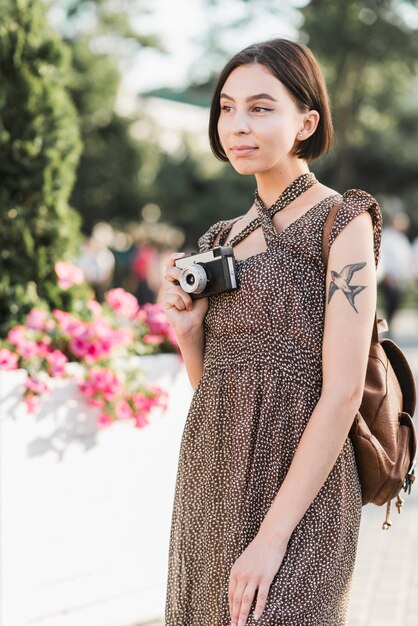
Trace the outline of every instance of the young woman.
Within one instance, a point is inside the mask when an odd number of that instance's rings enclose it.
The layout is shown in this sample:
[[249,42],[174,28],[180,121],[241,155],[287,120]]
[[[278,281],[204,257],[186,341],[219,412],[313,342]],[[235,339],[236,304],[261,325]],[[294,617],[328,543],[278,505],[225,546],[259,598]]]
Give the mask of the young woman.
[[[363,190],[351,189],[341,195],[318,181],[307,165],[329,149],[332,139],[332,123],[325,84],[316,60],[306,47],[280,38],[248,46],[230,60],[220,74],[211,105],[209,136],[214,156],[230,163],[239,174],[256,176],[255,202],[242,217],[215,223],[199,240],[200,253],[218,245],[233,245],[240,288],[195,301],[178,286],[179,270],[174,264],[177,253],[167,261],[163,298],[166,314],[176,334],[194,392],[182,439],[171,528],[165,626],[345,626],[361,513],[361,490],[348,431],[361,402],[376,303],[376,268],[380,252],[381,212],[375,199]],[[323,227],[330,208],[341,203],[328,238],[330,254],[327,269],[321,258]]]

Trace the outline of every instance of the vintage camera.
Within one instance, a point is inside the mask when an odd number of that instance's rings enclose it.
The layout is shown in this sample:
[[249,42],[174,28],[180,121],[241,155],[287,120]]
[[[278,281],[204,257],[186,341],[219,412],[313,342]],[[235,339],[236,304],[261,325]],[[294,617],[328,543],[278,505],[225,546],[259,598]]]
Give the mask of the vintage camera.
[[239,288],[238,287],[236,273],[236,264],[232,247],[224,246],[218,246],[206,252],[202,253],[196,253],[180,258],[175,261],[175,265],[182,270],[180,275],[179,282],[181,287],[185,292],[189,293],[192,299],[196,299]]

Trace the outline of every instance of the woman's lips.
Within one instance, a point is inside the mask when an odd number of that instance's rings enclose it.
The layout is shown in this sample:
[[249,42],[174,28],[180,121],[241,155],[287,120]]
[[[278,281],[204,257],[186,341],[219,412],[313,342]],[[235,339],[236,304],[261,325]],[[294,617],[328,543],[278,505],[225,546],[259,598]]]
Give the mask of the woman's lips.
[[236,156],[240,157],[249,155],[256,151],[259,148],[252,146],[234,146],[232,147],[231,148],[231,152]]

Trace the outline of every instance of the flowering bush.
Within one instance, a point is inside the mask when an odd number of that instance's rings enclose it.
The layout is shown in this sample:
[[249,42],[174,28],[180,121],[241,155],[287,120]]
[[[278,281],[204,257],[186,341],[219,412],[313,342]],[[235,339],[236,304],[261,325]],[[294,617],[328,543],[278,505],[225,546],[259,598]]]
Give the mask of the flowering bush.
[[[135,297],[120,288],[107,291],[103,305],[91,298],[76,314],[56,309],[51,311],[46,306],[33,308],[27,316],[24,324],[12,328],[0,345],[0,369],[7,370],[23,368],[28,372],[24,394],[28,411],[33,412],[39,405],[40,397],[50,390],[50,378],[75,377],[88,403],[99,410],[98,422],[99,426],[106,426],[117,420],[132,420],[137,428],[147,424],[150,411],[155,406],[166,408],[166,394],[161,388],[141,382],[135,357],[165,351],[177,352],[178,347],[171,329],[159,304],[148,304],[140,308]],[[80,284],[80,274],[71,269],[71,264],[60,264],[56,269],[59,280],[68,288],[73,284]],[[82,365],[76,371],[69,366],[70,361]]]

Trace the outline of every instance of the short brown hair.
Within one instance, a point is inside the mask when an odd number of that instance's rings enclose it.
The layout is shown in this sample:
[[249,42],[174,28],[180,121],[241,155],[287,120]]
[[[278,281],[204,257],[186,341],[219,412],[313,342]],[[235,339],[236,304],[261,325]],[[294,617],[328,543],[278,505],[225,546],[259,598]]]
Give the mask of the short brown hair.
[[330,149],[333,136],[333,125],[327,90],[324,78],[318,63],[310,50],[304,45],[285,39],[277,38],[250,45],[233,56],[220,73],[211,102],[209,128],[209,140],[212,151],[217,158],[223,161],[229,161],[220,142],[217,128],[220,111],[220,93],[228,77],[234,69],[242,65],[257,63],[264,65],[287,88],[302,112],[313,109],[319,112],[320,118],[316,131],[307,139],[296,144],[293,154],[306,161],[311,162]]

